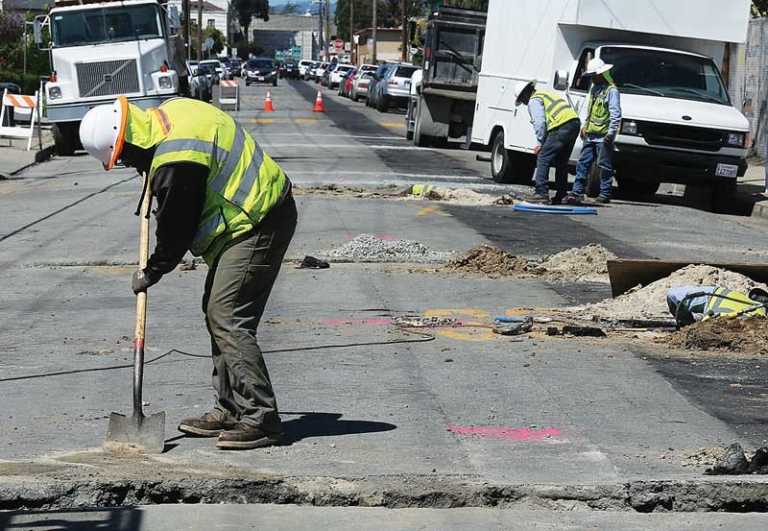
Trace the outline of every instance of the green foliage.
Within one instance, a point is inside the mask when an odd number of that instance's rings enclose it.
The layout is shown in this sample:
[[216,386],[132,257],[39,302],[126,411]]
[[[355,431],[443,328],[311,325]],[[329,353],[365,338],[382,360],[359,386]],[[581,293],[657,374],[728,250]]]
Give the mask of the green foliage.
[[[371,0],[336,0],[335,21],[339,31],[339,36],[346,41],[350,41],[349,30],[350,2],[354,1],[355,15],[354,25],[356,32],[372,26],[372,17],[373,9]],[[400,27],[402,23],[402,0],[377,0],[377,26],[384,28]],[[417,16],[428,10],[429,0],[408,0],[409,16]]]
[[269,0],[233,0],[232,5],[237,15],[238,21],[243,30],[244,35],[248,38],[249,28],[253,17],[261,18],[267,22],[269,19]]
[[752,12],[753,16],[762,16],[760,17],[768,16],[768,0],[752,0]]
[[215,55],[220,53],[224,48],[226,44],[226,39],[222,32],[215,28],[206,28],[203,34],[203,40],[208,38],[212,38],[214,42],[213,46],[210,51],[211,55]]
[[[48,53],[40,50],[32,40],[31,31],[26,44],[23,40],[24,16],[0,12],[0,81],[8,81],[13,82],[21,86],[24,93],[30,94],[39,88],[39,76],[46,76],[51,73]],[[26,46],[27,74],[24,76],[24,56]]]

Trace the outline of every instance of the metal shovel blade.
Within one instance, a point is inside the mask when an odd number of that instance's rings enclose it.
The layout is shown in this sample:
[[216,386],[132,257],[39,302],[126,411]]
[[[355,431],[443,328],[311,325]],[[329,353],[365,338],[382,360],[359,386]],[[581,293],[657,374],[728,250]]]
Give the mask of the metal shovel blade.
[[104,446],[115,453],[162,453],[165,445],[165,412],[156,413],[148,416],[140,415],[128,416],[113,412],[110,416],[107,434]]

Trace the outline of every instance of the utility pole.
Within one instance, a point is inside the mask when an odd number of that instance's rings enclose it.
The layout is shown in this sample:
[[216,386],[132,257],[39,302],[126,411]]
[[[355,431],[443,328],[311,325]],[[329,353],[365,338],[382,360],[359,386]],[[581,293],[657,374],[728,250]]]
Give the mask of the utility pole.
[[197,0],[197,4],[198,8],[197,17],[197,60],[200,61],[203,59],[202,50],[202,26],[203,4],[203,0]]
[[409,19],[408,0],[401,0],[402,21],[401,42],[402,51],[401,52],[401,56],[402,62],[408,62],[408,54],[409,42],[408,35]]
[[330,0],[325,0],[325,35],[329,45],[330,43],[330,37],[331,39],[330,30]]
[[185,54],[187,60],[191,59],[191,51],[190,26],[190,0],[182,0],[182,17],[183,33],[182,37],[186,49]]
[[349,34],[349,38],[351,53],[351,61],[353,64],[357,64],[356,57],[356,53],[354,41],[354,8],[355,0],[349,0],[350,4],[350,11]]
[[377,65],[377,0],[372,0],[373,9],[372,14],[372,38],[373,42],[372,47],[372,63]]
[[323,0],[317,0],[318,6],[318,42],[319,50],[318,59],[323,61],[325,54],[323,51],[325,47],[324,43],[323,28]]

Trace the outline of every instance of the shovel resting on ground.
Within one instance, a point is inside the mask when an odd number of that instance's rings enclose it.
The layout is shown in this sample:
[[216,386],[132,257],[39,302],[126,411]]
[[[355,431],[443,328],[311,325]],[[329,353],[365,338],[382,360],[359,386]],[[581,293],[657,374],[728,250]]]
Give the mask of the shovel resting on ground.
[[[142,389],[144,361],[144,346],[147,310],[147,292],[142,292],[137,295],[136,321],[134,343],[133,404],[133,412],[131,416],[111,412],[105,444],[106,448],[116,451],[159,453],[163,452],[165,441],[164,433],[165,419],[165,411],[146,416],[143,412]],[[148,175],[145,180],[140,212],[140,235],[139,268],[144,269],[147,264],[149,252],[149,218],[152,195]]]

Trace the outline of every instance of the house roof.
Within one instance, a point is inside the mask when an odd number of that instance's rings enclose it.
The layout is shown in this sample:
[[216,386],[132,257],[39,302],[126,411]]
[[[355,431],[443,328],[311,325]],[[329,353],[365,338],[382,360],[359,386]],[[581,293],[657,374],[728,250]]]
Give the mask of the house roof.
[[53,4],[53,0],[2,0],[3,9],[7,11],[47,11],[49,7]]

